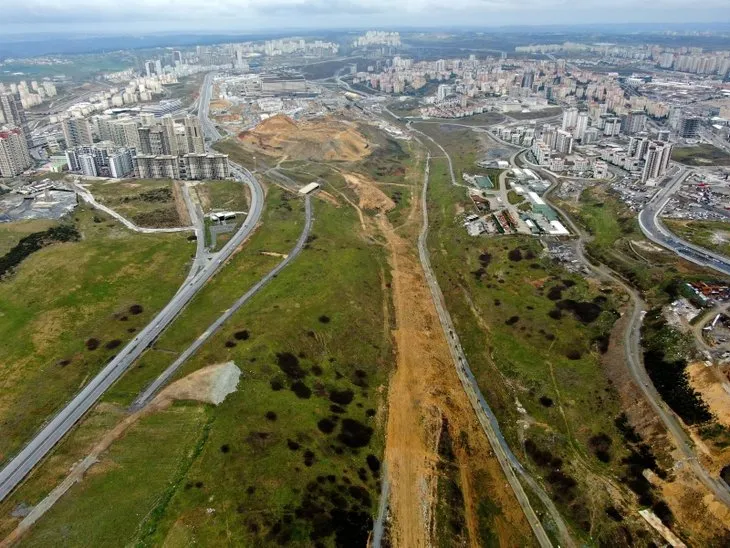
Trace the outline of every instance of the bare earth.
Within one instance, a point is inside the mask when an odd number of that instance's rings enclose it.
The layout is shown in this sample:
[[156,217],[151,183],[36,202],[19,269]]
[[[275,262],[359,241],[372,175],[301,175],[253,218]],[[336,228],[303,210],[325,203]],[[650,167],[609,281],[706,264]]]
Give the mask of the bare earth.
[[[365,231],[371,233],[378,231],[386,238],[392,272],[392,293],[395,312],[395,326],[393,332],[397,353],[397,366],[390,383],[385,455],[391,486],[390,508],[394,519],[391,535],[394,546],[413,547],[434,545],[432,534],[435,530],[435,505],[437,498],[437,445],[443,424],[448,424],[451,431],[464,441],[454,445],[465,502],[466,521],[471,546],[480,546],[476,508],[481,498],[489,497],[501,507],[503,513],[495,519],[496,534],[504,546],[525,545],[531,537],[529,527],[512,492],[504,488],[505,480],[459,382],[417,254],[415,243],[406,239],[394,230],[384,213],[394,207],[393,202],[373,182],[360,175],[349,174],[344,177],[358,195],[360,208],[380,211],[375,220],[365,216]],[[420,212],[412,220],[416,225],[420,224]],[[477,477],[481,488],[476,489]]]
[[276,115],[264,121],[251,131],[244,132],[239,135],[239,140],[248,146],[263,153],[278,157],[285,156],[304,160],[331,161],[357,161],[368,155],[370,151],[367,141],[354,127],[344,122],[328,118],[309,121],[296,122],[284,115]]

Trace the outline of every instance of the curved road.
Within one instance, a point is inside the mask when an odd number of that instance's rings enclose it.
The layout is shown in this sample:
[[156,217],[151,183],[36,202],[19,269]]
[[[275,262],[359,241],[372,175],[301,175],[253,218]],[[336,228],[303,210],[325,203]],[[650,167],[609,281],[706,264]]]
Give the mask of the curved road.
[[730,259],[691,243],[674,234],[664,226],[659,217],[669,200],[691,173],[681,166],[680,170],[666,186],[658,192],[639,214],[639,224],[646,237],[655,243],[672,251],[689,261],[704,267],[708,267],[730,277]]
[[[4,499],[48,453],[98,400],[129,368],[138,357],[151,345],[233,253],[253,231],[260,219],[263,211],[264,193],[261,185],[248,170],[231,162],[232,170],[237,179],[249,187],[251,194],[251,203],[248,214],[243,224],[212,261],[205,265],[192,279],[188,279],[162,311],[131,341],[52,419],[36,435],[0,472],[0,502]],[[213,74],[208,74],[204,88],[209,90]]]
[[[557,186],[558,180],[545,172],[542,174],[553,183],[544,196],[544,199],[565,221],[574,233],[578,235],[577,257],[601,279],[611,281],[621,286],[632,299],[632,307],[630,318],[624,338],[624,349],[627,366],[635,382],[664,425],[683,457],[682,461],[688,464],[699,481],[713,493],[717,499],[730,507],[730,488],[721,480],[712,476],[701,464],[694,449],[694,444],[684,429],[681,421],[664,402],[654,386],[644,367],[641,344],[641,326],[647,307],[636,290],[631,287],[619,276],[605,265],[596,266],[588,260],[584,253],[584,243],[588,237],[559,206],[550,200],[549,195]],[[532,168],[542,172],[539,168]]]

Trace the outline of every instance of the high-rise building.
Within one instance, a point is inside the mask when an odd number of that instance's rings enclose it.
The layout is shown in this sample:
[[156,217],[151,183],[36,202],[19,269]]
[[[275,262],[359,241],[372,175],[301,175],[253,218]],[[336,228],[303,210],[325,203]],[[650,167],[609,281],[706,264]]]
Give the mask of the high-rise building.
[[522,88],[526,88],[531,89],[533,85],[534,81],[534,72],[532,71],[526,71],[523,75],[521,86]]
[[173,65],[177,66],[183,64],[183,60],[182,53],[181,51],[177,50],[173,51]]
[[207,179],[224,179],[230,176],[230,171],[227,155],[216,153],[208,153],[206,154],[186,154],[181,158],[180,165],[180,176],[184,179],[200,180]]
[[144,65],[145,71],[145,73],[147,77],[151,77],[155,72],[155,62],[151,60],[147,60]]
[[205,144],[204,135],[201,128],[199,119],[194,116],[187,116],[185,119],[185,132],[188,144],[186,152],[191,153],[201,154],[205,153]]
[[575,126],[573,130],[573,138],[582,140],[588,127],[588,112],[582,111],[584,112],[579,112],[577,118]]
[[22,132],[27,145],[29,149],[33,147],[33,144],[25,113],[19,93],[4,93],[0,95],[0,123],[19,128]]
[[93,142],[91,127],[87,119],[80,118],[70,118],[62,121],[62,126],[64,137],[66,141],[66,148],[72,148],[87,145],[91,145]]
[[95,159],[93,154],[89,153],[83,153],[78,155],[79,169],[84,176],[95,177],[99,175],[96,165]]
[[123,178],[128,176],[134,172],[135,166],[134,157],[131,150],[123,148],[114,153],[109,156],[109,168],[110,176],[116,178]]
[[635,110],[628,113],[624,121],[623,131],[628,135],[633,135],[644,130],[646,119],[646,112],[639,110]]
[[699,134],[701,119],[697,117],[684,117],[679,121],[678,131],[678,135],[682,138],[689,138],[687,139],[697,138]]
[[161,124],[156,124],[150,127],[142,126],[137,129],[139,140],[139,152],[143,154],[156,155],[170,155],[171,150],[165,127]]
[[21,129],[17,127],[0,127],[0,177],[14,177],[20,174],[32,165],[26,140]]
[[656,180],[665,174],[671,157],[672,144],[659,141],[655,141],[649,144],[646,154],[646,158],[641,180],[644,182],[651,180]]
[[443,102],[446,98],[451,92],[451,86],[447,84],[440,84],[437,89],[437,102]]
[[579,112],[577,108],[572,107],[564,111],[561,129],[563,130],[567,130],[576,126],[577,121]]
[[558,130],[557,133],[555,148],[556,151],[563,154],[569,154],[572,152],[573,142],[573,137],[571,133],[563,130]]
[[179,152],[178,142],[176,134],[175,122],[171,115],[167,115],[163,117],[163,124],[166,133],[166,137],[168,141],[169,153],[173,155],[178,155],[180,151]]
[[604,120],[603,132],[604,136],[616,136],[620,134],[621,122],[619,118],[613,117],[606,117]]

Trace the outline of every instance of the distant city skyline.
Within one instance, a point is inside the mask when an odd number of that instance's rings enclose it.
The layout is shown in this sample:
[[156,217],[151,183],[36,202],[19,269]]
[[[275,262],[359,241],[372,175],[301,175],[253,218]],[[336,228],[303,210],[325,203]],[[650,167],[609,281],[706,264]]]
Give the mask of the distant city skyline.
[[173,10],[164,0],[66,0],[61,3],[54,0],[4,0],[0,29],[4,33],[75,31],[91,32],[238,31],[273,30],[284,27],[305,29],[374,26],[383,28],[403,25],[429,27],[465,25],[474,26],[576,24],[647,23],[714,23],[730,20],[730,4],[724,0],[707,0],[699,7],[680,0],[658,0],[649,4],[632,0],[586,0],[578,6],[566,0],[454,0],[447,4],[430,0],[405,0],[395,5],[389,0],[176,0]]

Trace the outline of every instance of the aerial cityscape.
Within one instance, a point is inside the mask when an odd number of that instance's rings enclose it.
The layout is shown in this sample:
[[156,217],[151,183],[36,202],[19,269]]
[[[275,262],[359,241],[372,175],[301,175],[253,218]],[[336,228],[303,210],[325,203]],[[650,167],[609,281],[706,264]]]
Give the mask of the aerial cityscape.
[[576,6],[532,0],[516,5],[458,0],[453,6],[301,0],[268,3],[182,0],[174,10],[157,0],[117,6],[80,0],[11,2],[0,8],[0,482],[0,547],[29,546],[583,547],[730,547],[730,6],[714,1],[696,9],[666,0],[649,7],[634,1]]

